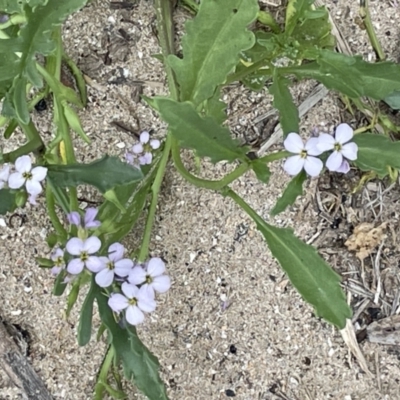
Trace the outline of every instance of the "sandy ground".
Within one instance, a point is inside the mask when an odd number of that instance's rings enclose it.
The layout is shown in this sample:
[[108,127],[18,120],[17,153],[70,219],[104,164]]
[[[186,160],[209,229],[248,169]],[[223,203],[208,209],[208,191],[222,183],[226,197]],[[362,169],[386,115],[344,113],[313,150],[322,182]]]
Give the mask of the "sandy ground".
[[[229,200],[186,184],[171,167],[166,175],[150,252],[166,259],[173,286],[168,294],[160,297],[158,309],[137,332],[160,360],[163,377],[172,400],[237,398],[243,400],[291,399],[306,400],[332,399],[353,400],[400,399],[400,350],[362,341],[360,346],[375,377],[369,379],[350,354],[339,333],[315,317],[311,309],[291,287],[248,217]],[[123,156],[125,149],[134,143],[133,136],[118,129],[110,122],[122,121],[138,130],[153,129],[154,135],[163,138],[165,127],[145,104],[137,100],[137,82],[142,81],[145,95],[165,94],[165,79],[161,65],[152,55],[160,52],[153,30],[155,17],[149,0],[139,0],[132,10],[113,10],[108,1],[96,1],[68,20],[64,30],[66,50],[97,84],[89,89],[89,105],[81,115],[84,127],[94,143],[89,147],[76,140],[78,156],[87,162],[106,152]],[[17,324],[29,334],[29,359],[55,399],[90,399],[97,370],[102,360],[105,344],[93,341],[82,349],[76,343],[77,311],[73,311],[68,321],[64,317],[65,297],[57,298],[51,295],[53,279],[48,272],[37,267],[34,257],[49,254],[44,239],[50,228],[42,198],[39,207],[18,211],[22,217],[0,219],[0,317],[10,323]],[[280,226],[292,226],[300,237],[313,243],[344,277],[353,274],[356,282],[361,263],[342,245],[359,222],[389,222],[391,230],[385,245],[381,269],[386,271],[386,301],[391,304],[398,287],[398,190],[396,186],[382,196],[387,183],[377,183],[353,196],[349,193],[360,178],[356,170],[345,179],[327,176],[308,184],[307,194],[288,211],[271,220],[269,212],[288,181],[279,164],[275,164],[270,186],[261,185],[250,172],[234,184],[234,188],[265,218]],[[243,140],[257,136],[251,121],[271,108],[271,96],[233,87],[226,90],[232,131]],[[387,1],[373,1],[371,7],[378,34],[389,57],[398,62],[400,10]],[[328,3],[332,14],[348,40],[352,49],[367,58],[373,54],[364,31],[357,24],[357,9],[343,0]],[[301,124],[303,133],[316,126],[329,129],[341,121],[354,124],[337,97],[331,93],[306,115]],[[316,213],[315,200],[319,195],[324,204],[338,193],[347,195],[341,210],[341,225],[334,227],[328,213]],[[18,398],[18,393],[0,373],[0,400]],[[34,117],[43,132],[52,132],[48,111]],[[312,82],[292,90],[296,101],[301,102],[313,88]],[[213,167],[204,162],[203,173],[210,177],[218,176],[228,168],[223,164]],[[124,243],[133,250],[138,243],[138,232],[133,232]],[[354,308],[366,299],[366,295],[354,293],[349,297]],[[365,204],[380,196],[381,213]],[[365,260],[366,275],[370,276],[375,253]],[[368,309],[378,309],[382,316],[388,315],[388,309],[371,303]],[[128,399],[143,398],[128,385]],[[5,143],[6,151],[16,145],[16,141]],[[373,279],[367,280],[370,290],[374,289]],[[129,36],[128,40],[118,31],[122,28]],[[357,327],[364,323],[360,315]]]

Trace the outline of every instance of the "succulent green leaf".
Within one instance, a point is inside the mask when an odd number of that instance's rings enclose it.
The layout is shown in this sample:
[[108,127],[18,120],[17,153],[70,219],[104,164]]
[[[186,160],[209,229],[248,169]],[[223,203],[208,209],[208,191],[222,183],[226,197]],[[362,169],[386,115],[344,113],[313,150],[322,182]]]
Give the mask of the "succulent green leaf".
[[248,29],[248,25],[256,19],[259,8],[256,0],[239,0],[221,1],[205,0],[200,3],[199,11],[194,19],[186,23],[186,34],[182,40],[183,60],[171,54],[166,60],[174,70],[180,89],[182,101],[192,101],[196,106],[214,95],[216,87],[225,82],[227,75],[231,72],[238,62],[240,52],[252,47],[254,43],[254,34]]
[[274,97],[273,103],[275,108],[279,110],[280,116],[280,122],[283,132],[285,138],[290,132],[299,133],[299,115],[298,110],[296,106],[293,101],[293,99],[289,90],[289,81],[285,78],[281,77],[276,71],[273,77],[273,84],[269,87],[269,91]]
[[224,160],[231,162],[237,159],[247,160],[246,155],[248,149],[244,147],[239,147],[238,143],[232,139],[228,129],[220,125],[212,118],[207,116],[203,117],[198,113],[192,103],[188,102],[177,102],[171,99],[160,97],[156,97],[151,99],[145,99],[149,104],[159,112],[163,120],[168,123],[172,133],[180,142],[183,147],[195,150],[200,157],[210,157],[211,161],[214,163]]
[[15,197],[16,193],[15,192],[10,190],[11,189],[1,189],[0,192],[0,215],[3,215],[7,213],[7,212],[11,212],[15,210],[16,206],[16,201]]
[[104,157],[89,164],[48,165],[48,174],[53,184],[57,187],[75,187],[81,184],[88,184],[94,186],[104,193],[113,188],[120,185],[124,185],[138,181],[143,178],[143,174],[139,169],[121,161],[116,157],[104,156]]
[[114,347],[117,359],[121,360],[125,376],[128,379],[133,380],[136,385],[149,399],[168,400],[168,398],[165,387],[159,375],[159,364],[157,359],[139,339],[134,328],[121,328],[116,322],[112,312],[107,303],[107,297],[101,292],[100,288],[96,288],[96,299],[98,306],[101,319],[108,331],[110,344]]
[[303,191],[303,184],[307,178],[305,171],[303,170],[296,176],[291,180],[281,196],[277,201],[276,205],[274,207],[271,211],[271,215],[274,216],[284,211],[286,208],[294,203],[297,197],[302,195]]
[[377,100],[383,99],[395,90],[400,90],[400,65],[390,62],[385,62],[369,63],[357,56],[353,57],[327,50],[315,49],[308,51],[307,57],[317,61],[299,66],[294,66],[289,69],[299,78],[310,78],[315,79],[325,85],[327,88],[336,90],[352,98],[367,96]]
[[394,91],[394,92],[390,94],[383,99],[393,110],[400,110],[400,91]]
[[86,345],[90,340],[92,332],[92,327],[93,305],[96,294],[96,289],[97,287],[93,276],[91,281],[91,285],[83,303],[80,314],[78,330],[77,335],[78,345],[82,346]]
[[346,319],[351,317],[352,314],[340,285],[341,278],[319,255],[313,246],[308,245],[296,237],[291,229],[274,227],[265,221],[246,203],[236,194],[229,189],[224,193],[233,198],[255,222],[258,228],[264,237],[272,254],[278,261],[293,285],[303,298],[314,307],[317,316],[324,318],[326,321],[336,326],[340,329],[343,329],[346,323]]
[[364,171],[374,171],[382,178],[388,174],[388,167],[391,167],[400,171],[400,142],[394,142],[385,136],[368,133],[354,135],[353,141],[358,145],[358,152],[357,159],[353,163],[359,168]]
[[66,313],[66,318],[69,318],[70,313],[78,298],[80,287],[80,280],[78,279],[73,282],[72,287],[68,295]]
[[217,123],[221,125],[225,121],[227,117],[226,110],[227,106],[224,102],[220,100],[220,94],[221,94],[219,89],[217,89],[213,96],[206,101],[205,100],[204,109],[205,115],[212,117]]
[[52,268],[54,265],[54,261],[53,261],[50,259],[41,257],[37,257],[35,260],[39,266],[39,267],[44,268]]
[[259,159],[256,159],[251,161],[251,167],[259,180],[264,183],[268,183],[270,178],[271,174],[270,170],[266,162]]
[[291,36],[299,21],[301,21],[305,18],[307,11],[309,11],[311,6],[315,0],[289,0],[286,8],[285,23],[285,33],[287,36]]

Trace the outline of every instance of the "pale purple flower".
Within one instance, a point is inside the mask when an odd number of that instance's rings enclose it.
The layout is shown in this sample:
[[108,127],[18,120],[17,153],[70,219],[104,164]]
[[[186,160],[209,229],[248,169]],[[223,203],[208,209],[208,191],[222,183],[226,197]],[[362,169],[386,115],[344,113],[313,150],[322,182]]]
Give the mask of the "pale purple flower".
[[51,268],[51,272],[54,276],[58,275],[65,266],[64,255],[64,251],[60,248],[58,247],[53,250],[50,256],[50,259],[54,262],[54,266]]
[[4,187],[7,182],[9,178],[10,172],[10,168],[9,164],[4,164],[0,169],[0,190]]
[[284,142],[284,146],[286,150],[297,155],[289,157],[284,164],[284,170],[290,175],[298,175],[303,168],[311,177],[318,176],[323,167],[322,161],[316,157],[322,153],[316,146],[318,142],[318,138],[309,138],[305,145],[301,137],[296,133],[289,133]]
[[99,238],[94,236],[92,236],[84,240],[76,237],[72,238],[67,242],[66,247],[67,252],[70,254],[78,257],[73,259],[69,262],[67,266],[67,270],[70,274],[75,275],[80,273],[85,267],[92,272],[100,270],[103,264],[99,257],[91,255],[98,251],[101,246],[101,242]]
[[350,141],[353,137],[353,130],[347,123],[343,123],[338,125],[335,132],[335,136],[324,133],[319,136],[317,146],[319,150],[323,151],[333,150],[326,162],[326,167],[331,171],[346,173],[349,171],[350,167],[347,160],[353,160],[357,159],[358,147],[356,143]]
[[164,293],[170,289],[171,285],[170,277],[164,274],[165,272],[165,264],[161,258],[154,257],[150,259],[144,268],[140,266],[135,266],[129,274],[128,280],[131,284],[138,285],[143,285],[140,287],[145,287],[154,298],[155,292]]
[[133,267],[133,262],[131,259],[123,258],[124,250],[124,246],[119,243],[115,243],[109,246],[108,253],[108,257],[99,257],[101,264],[100,268],[96,270],[92,270],[89,268],[92,272],[97,272],[95,279],[96,283],[101,287],[107,287],[111,285],[114,280],[115,276],[122,277],[128,276]]
[[139,288],[131,284],[124,282],[121,286],[123,294],[115,293],[111,294],[108,303],[109,306],[113,311],[118,313],[125,310],[125,316],[128,323],[132,325],[137,325],[143,322],[145,317],[144,312],[148,313],[154,311],[156,307],[155,301],[144,287]]
[[35,198],[39,194],[43,191],[40,182],[44,180],[47,174],[47,168],[39,166],[32,169],[32,165],[30,157],[27,154],[18,158],[15,163],[15,168],[17,172],[11,173],[8,180],[8,184],[11,189],[18,189],[25,185],[27,192]]
[[148,131],[143,131],[140,135],[140,142],[132,146],[132,153],[127,152],[125,156],[128,163],[136,166],[140,165],[144,165],[151,164],[153,158],[152,151],[158,149],[162,143],[159,140],[155,139],[150,140],[150,135]]
[[99,210],[96,208],[87,208],[84,215],[83,222],[79,213],[80,212],[74,211],[72,212],[67,214],[67,218],[69,222],[71,225],[75,225],[79,227],[81,226],[86,229],[99,227],[101,224],[101,222],[95,219]]

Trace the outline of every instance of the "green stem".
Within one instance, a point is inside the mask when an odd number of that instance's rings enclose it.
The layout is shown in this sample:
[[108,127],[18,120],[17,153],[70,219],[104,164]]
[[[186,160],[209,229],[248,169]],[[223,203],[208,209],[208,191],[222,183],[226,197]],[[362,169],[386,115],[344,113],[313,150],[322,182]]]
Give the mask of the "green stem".
[[172,0],[155,0],[155,5],[157,21],[158,37],[164,59],[164,67],[166,72],[168,85],[170,93],[170,97],[175,100],[178,100],[179,94],[178,85],[173,70],[165,60],[170,54],[175,54],[174,39],[174,28],[172,16]]
[[65,62],[72,73],[76,82],[80,95],[81,100],[84,107],[86,107],[87,103],[87,93],[85,81],[83,77],[82,73],[80,70],[71,58],[64,52],[63,51],[62,57],[64,61]]
[[230,188],[226,187],[222,192],[222,195],[231,198],[244,210],[255,222],[260,221],[261,217],[256,213],[256,211],[251,208],[239,195]]
[[211,190],[220,190],[228,185],[241,176],[251,168],[251,164],[243,163],[241,164],[233,171],[220,180],[215,181],[211,180],[207,180],[199,178],[191,174],[185,167],[180,156],[180,149],[176,139],[173,139],[172,152],[172,157],[176,168],[181,175],[189,182],[196,186],[204,188]]
[[378,59],[381,61],[385,60],[386,57],[384,53],[380,43],[375,32],[372,22],[370,13],[369,8],[368,0],[360,0],[360,15],[364,23],[369,39]]
[[4,30],[12,26],[26,23],[26,18],[24,15],[18,14],[14,14],[9,17],[9,20],[4,23],[0,24],[0,30]]
[[[263,60],[265,59],[257,61],[248,67],[236,73],[234,73],[228,76],[225,85],[238,81],[240,81],[245,77],[265,66],[269,64],[269,60]],[[272,76],[272,71],[270,68],[262,70],[266,72],[262,75],[271,76]]]
[[15,162],[16,159],[21,156],[32,152],[40,159],[43,153],[45,146],[32,120],[26,125],[21,123],[20,125],[28,141],[27,143],[15,150],[11,152],[3,154],[3,158],[5,162]]
[[138,261],[141,262],[145,261],[148,256],[149,252],[149,246],[151,237],[151,233],[154,222],[158,199],[158,197],[165,172],[171,149],[173,139],[171,134],[168,133],[163,151],[154,181],[151,187],[151,200],[148,212],[143,236],[142,243],[138,257]]
[[285,158],[291,155],[291,153],[287,151],[279,151],[281,152],[273,153],[262,157],[258,160],[268,163],[269,163],[273,161],[280,160],[280,159]]
[[94,400],[102,400],[105,387],[104,386],[102,382],[107,382],[108,371],[109,371],[112,365],[113,360],[115,356],[115,351],[113,346],[109,345],[105,356],[102,363],[101,368],[98,375],[96,384],[95,385]]
[[55,208],[55,199],[53,194],[52,191],[51,185],[46,185],[46,203],[48,214],[50,218],[51,222],[57,233],[63,240],[66,240],[68,236],[67,232],[57,216]]

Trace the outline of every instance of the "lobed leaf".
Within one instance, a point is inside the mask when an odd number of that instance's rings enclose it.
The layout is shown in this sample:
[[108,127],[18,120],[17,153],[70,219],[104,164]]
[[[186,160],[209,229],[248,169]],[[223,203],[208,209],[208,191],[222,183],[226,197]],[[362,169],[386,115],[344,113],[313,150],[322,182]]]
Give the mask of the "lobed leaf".
[[286,208],[294,203],[297,197],[302,195],[303,191],[303,184],[307,178],[305,171],[303,170],[296,176],[291,180],[281,196],[277,201],[276,205],[274,207],[271,211],[271,215],[274,216],[284,211]]
[[57,187],[75,187],[81,184],[88,184],[94,186],[104,193],[117,186],[136,182],[144,178],[141,170],[121,161],[116,157],[104,156],[104,157],[89,164],[48,165],[48,175],[52,182]]
[[258,228],[264,237],[272,254],[278,261],[293,285],[305,300],[313,306],[317,315],[342,330],[346,323],[346,319],[351,317],[351,310],[348,305],[343,291],[340,286],[340,276],[330,268],[330,266],[321,258],[313,247],[305,243],[296,237],[291,229],[274,227],[266,222],[251,208],[232,191],[226,193],[231,197],[235,199],[256,223]]
[[327,50],[319,49],[314,49],[307,52],[306,57],[317,60],[308,64],[290,68],[295,75],[300,78],[312,78],[324,84],[327,88],[336,90],[352,98],[367,96],[377,100],[383,99],[395,90],[400,90],[400,65],[390,62],[385,62],[369,63],[365,61],[360,57],[353,57]]
[[225,82],[227,76],[239,61],[239,53],[252,47],[254,43],[254,34],[247,29],[248,25],[256,19],[259,8],[256,0],[230,0],[228,1],[201,1],[197,15],[193,20],[186,23],[186,34],[182,39],[183,60],[171,54],[166,60],[174,71],[180,88],[181,101],[191,101],[197,106],[212,96],[218,86]]
[[143,344],[138,337],[134,328],[127,329],[121,328],[116,322],[113,314],[107,303],[107,297],[101,292],[100,288],[96,288],[96,299],[98,306],[101,319],[104,324],[107,328],[109,335],[109,341],[114,348],[118,360],[121,360],[126,379],[133,379],[136,385],[149,399],[168,400],[168,398],[165,387],[158,373],[159,365],[157,358]]
[[266,162],[259,159],[256,159],[251,161],[251,166],[253,170],[256,175],[257,179],[264,183],[268,183],[271,175],[271,172]]
[[231,162],[237,159],[246,160],[246,154],[248,149],[244,147],[239,147],[238,143],[232,139],[229,130],[221,125],[212,118],[207,116],[203,117],[197,112],[193,104],[189,102],[177,102],[171,99],[162,97],[155,97],[151,99],[146,99],[149,104],[159,112],[163,120],[168,123],[172,133],[180,142],[183,147],[195,150],[200,157],[210,157],[211,161],[214,163],[224,160]]
[[357,158],[353,163],[359,168],[364,171],[374,171],[382,178],[388,174],[388,167],[391,167],[400,171],[400,142],[394,142],[385,136],[368,133],[354,135],[353,141],[358,145],[358,154]]

